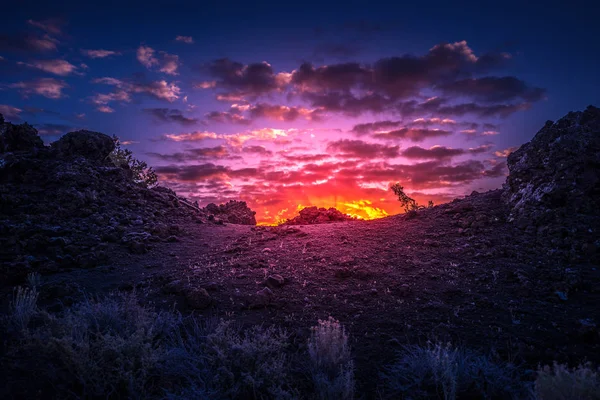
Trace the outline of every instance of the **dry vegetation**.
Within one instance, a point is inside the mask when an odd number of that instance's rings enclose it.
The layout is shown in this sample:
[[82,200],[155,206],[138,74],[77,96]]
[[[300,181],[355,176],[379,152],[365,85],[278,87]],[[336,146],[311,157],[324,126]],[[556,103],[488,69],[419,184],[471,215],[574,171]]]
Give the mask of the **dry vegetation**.
[[[29,275],[29,287],[16,287],[8,314],[3,317],[2,368],[10,379],[3,398],[17,392],[29,397],[49,395],[58,398],[277,399],[356,399],[352,354],[345,328],[332,317],[318,321],[306,343],[294,343],[290,333],[276,327],[238,326],[232,321],[209,318],[184,317],[175,311],[157,311],[141,304],[135,294],[113,294],[99,298],[86,297],[59,312],[49,312],[37,307],[38,292],[43,289],[39,276]],[[465,398],[558,400],[563,399],[598,399],[600,391],[599,373],[589,364],[570,369],[565,365],[544,366],[533,375],[515,365],[448,344],[428,343],[423,346],[405,346],[398,354],[397,361],[381,368],[378,397],[384,399],[461,399]]]

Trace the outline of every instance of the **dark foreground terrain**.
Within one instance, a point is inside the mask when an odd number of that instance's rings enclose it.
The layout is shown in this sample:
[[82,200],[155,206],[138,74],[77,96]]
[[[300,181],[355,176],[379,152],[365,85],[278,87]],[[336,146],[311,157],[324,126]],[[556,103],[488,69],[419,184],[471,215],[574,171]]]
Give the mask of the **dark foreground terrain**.
[[[140,205],[123,204],[118,210],[104,200],[96,187],[58,186],[52,190],[83,193],[80,206],[55,220],[50,216],[35,220],[36,209],[12,211],[24,201],[43,197],[35,181],[26,181],[27,172],[8,173],[5,160],[0,181],[2,200],[2,262],[4,307],[9,313],[16,285],[37,286],[39,307],[58,315],[87,297],[117,292],[134,293],[140,304],[159,310],[179,311],[184,317],[191,313],[201,321],[224,318],[244,327],[258,325],[286,328],[289,353],[305,352],[317,321],[333,317],[345,327],[354,363],[357,398],[418,398],[416,386],[403,392],[386,389],[382,372],[410,345],[425,347],[430,343],[450,344],[517,367],[524,387],[534,380],[538,366],[557,362],[575,366],[584,362],[600,363],[600,229],[598,208],[600,196],[599,160],[600,110],[591,107],[583,113],[572,113],[556,123],[548,123],[533,141],[511,155],[509,162],[510,175],[503,189],[471,195],[437,207],[378,220],[270,227],[224,223],[204,209],[190,207],[152,190],[121,186],[109,195],[122,199],[135,192]],[[11,377],[4,396],[25,397],[33,392],[24,388],[24,371],[34,370],[24,351],[14,351],[18,342],[8,328],[3,346],[3,367]],[[264,394],[256,382],[254,391],[208,397],[288,398],[288,394]],[[298,397],[349,398],[345,395],[319,395],[315,387],[305,382],[296,393]],[[70,397],[136,397],[115,392],[94,396],[86,395],[78,382]],[[58,388],[40,381],[36,397],[47,398]],[[467,387],[457,398],[481,398],[481,392]],[[446,389],[441,386],[421,397],[444,398]],[[532,393],[515,391],[514,398],[525,398]],[[76,226],[78,221],[98,221],[91,226]],[[171,203],[154,207],[153,199]],[[588,398],[598,398],[599,393],[590,389]],[[88,168],[101,168],[80,160]],[[24,195],[13,191],[22,186]],[[186,398],[202,398],[197,393]]]

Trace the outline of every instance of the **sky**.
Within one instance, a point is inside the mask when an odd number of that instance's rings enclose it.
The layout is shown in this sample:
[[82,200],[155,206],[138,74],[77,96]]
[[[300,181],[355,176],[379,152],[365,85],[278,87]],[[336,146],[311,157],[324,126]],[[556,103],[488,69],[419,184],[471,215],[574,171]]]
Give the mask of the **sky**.
[[293,216],[305,206],[333,207],[360,218],[373,219],[403,211],[388,186],[397,181],[421,204],[446,202],[467,194],[501,187],[507,174],[506,156],[532,138],[547,120],[556,120],[568,112],[600,104],[599,45],[600,30],[588,3],[578,2],[477,2],[396,2],[292,2],[153,2],[22,2],[3,5],[0,32],[0,112],[11,123],[30,122],[48,143],[73,130],[86,129],[118,136],[122,144],[156,170],[160,183],[203,205],[236,199],[246,201],[261,224],[275,224]]

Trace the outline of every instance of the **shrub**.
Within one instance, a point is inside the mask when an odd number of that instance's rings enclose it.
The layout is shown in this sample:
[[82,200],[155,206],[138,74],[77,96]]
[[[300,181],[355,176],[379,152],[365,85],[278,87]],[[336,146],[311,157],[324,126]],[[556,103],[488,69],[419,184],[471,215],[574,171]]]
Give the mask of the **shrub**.
[[576,368],[570,369],[565,365],[555,363],[553,367],[545,366],[539,369],[537,375],[534,386],[535,390],[535,396],[537,400],[595,400],[600,399],[600,369],[593,369],[590,364],[581,365]]
[[497,398],[508,399],[512,398],[521,399],[525,396],[525,386],[519,381],[516,368],[509,364],[500,364],[492,362],[489,358],[447,345],[429,343],[427,346],[409,346],[405,347],[394,364],[386,368],[382,375],[384,392],[388,398],[441,399],[448,400],[460,398],[470,398],[493,399]]
[[156,391],[161,378],[161,366],[168,354],[163,344],[169,333],[179,323],[176,315],[169,313],[157,313],[139,305],[134,295],[123,296],[117,295],[101,299],[87,299],[75,305],[57,317],[45,314],[44,325],[27,332],[11,349],[9,356],[13,361],[13,374],[35,376],[37,385],[53,392],[59,397],[94,398],[124,397],[129,398],[143,398]]
[[39,294],[35,287],[29,288],[25,288],[18,286],[13,292],[13,298],[10,304],[10,314],[9,319],[13,327],[20,330],[26,330],[27,327],[31,319],[37,310],[37,302]]
[[133,157],[133,153],[128,149],[121,149],[119,138],[113,135],[113,140],[115,144],[115,148],[109,155],[110,160],[117,166],[127,166],[131,171],[133,175],[133,181],[145,187],[154,187],[157,183],[157,176],[153,168],[148,166],[146,162],[137,159]]
[[212,372],[212,385],[227,398],[250,399],[275,398],[279,399],[292,398],[291,379],[290,372],[292,368],[290,359],[286,354],[288,335],[285,331],[276,329],[272,327],[266,329],[258,326],[253,327],[243,332],[228,321],[222,321],[213,332],[207,335],[204,350],[208,366]]
[[396,183],[392,185],[391,184],[390,188],[398,198],[399,201],[404,209],[405,213],[413,214],[417,211],[421,209],[428,208],[432,208],[434,205],[433,201],[429,200],[427,206],[420,205],[413,199],[406,194],[403,187],[400,183]]
[[308,350],[312,365],[311,373],[316,395],[321,399],[351,399],[354,395],[354,366],[351,358],[347,335],[343,326],[335,318],[330,317],[326,320],[319,320],[318,325],[312,328],[311,336],[308,342]]

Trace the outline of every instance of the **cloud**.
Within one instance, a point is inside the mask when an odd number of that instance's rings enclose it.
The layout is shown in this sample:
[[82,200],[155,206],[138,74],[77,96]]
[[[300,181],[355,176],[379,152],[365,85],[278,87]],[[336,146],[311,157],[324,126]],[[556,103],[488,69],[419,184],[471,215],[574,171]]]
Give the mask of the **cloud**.
[[139,62],[147,68],[151,69],[154,67],[158,67],[159,71],[171,75],[178,75],[178,69],[180,65],[179,58],[177,55],[169,54],[165,52],[159,52],[161,58],[155,57],[156,51],[150,47],[142,45],[137,50],[136,55]]
[[0,34],[0,50],[5,51],[37,52],[45,52],[56,51],[58,42],[59,41],[47,35],[39,36],[26,33],[11,34],[13,35]]
[[182,162],[195,161],[199,159],[224,159],[241,158],[238,156],[232,156],[226,147],[221,145],[222,146],[203,148],[187,149],[182,152],[171,154],[163,154],[152,152],[146,154],[164,161],[175,162]]
[[252,121],[239,114],[235,112],[223,112],[213,111],[205,114],[205,119],[212,122],[223,123],[237,124],[244,125],[249,125]]
[[399,121],[383,120],[385,121],[379,121],[375,122],[358,124],[353,127],[351,131],[352,132],[358,135],[362,135],[375,132],[381,131],[385,131],[401,126],[403,122]]
[[197,84],[194,84],[193,87],[197,89],[204,89],[215,88],[217,84],[217,82],[215,81],[205,81]]
[[41,21],[36,21],[31,19],[26,22],[32,26],[40,29],[52,35],[57,35],[57,36],[62,34],[62,28],[65,24],[64,20],[56,19],[48,19]]
[[261,128],[233,134],[219,134],[212,132],[206,132],[196,131],[188,133],[172,134],[168,134],[162,135],[161,139],[179,142],[190,142],[201,141],[211,139],[219,139],[223,140],[229,145],[233,147],[240,148],[249,140],[266,141],[277,144],[289,144],[289,136],[300,132],[296,129],[287,129]]
[[241,63],[233,61],[227,58],[223,58],[214,61],[208,65],[204,67],[215,80],[214,87],[227,90],[229,95],[246,96],[253,97],[273,91],[279,87],[279,83],[271,65],[266,62],[256,63],[245,65]]
[[489,77],[464,79],[441,85],[438,88],[446,94],[452,95],[469,97],[479,101],[490,103],[511,101],[519,99],[528,102],[533,102],[541,100],[545,95],[545,89],[534,87],[530,87],[523,81],[512,76],[502,77]]
[[161,64],[159,71],[171,75],[178,75],[178,69],[180,64],[178,55],[169,54],[161,52],[163,58]]
[[175,83],[169,83],[165,81],[125,81],[110,77],[93,79],[92,83],[104,84],[114,86],[116,88],[112,93],[104,94],[96,94],[90,98],[92,103],[106,105],[111,102],[115,101],[124,102],[130,102],[132,94],[142,94],[171,103],[180,98],[181,90]]
[[[196,88],[210,88],[223,89],[216,93],[217,99],[224,101],[238,102],[242,100],[252,100],[276,92],[302,98],[314,108],[326,112],[342,113],[351,116],[357,116],[367,112],[374,113],[393,111],[405,117],[430,117],[423,120],[423,124],[443,124],[454,117],[469,114],[484,117],[505,117],[515,112],[529,108],[530,104],[543,98],[545,91],[541,88],[530,87],[524,82],[514,77],[474,77],[504,66],[510,56],[504,53],[486,53],[478,56],[465,41],[442,43],[433,46],[426,54],[417,56],[409,54],[379,59],[372,64],[348,62],[316,66],[306,61],[293,71],[276,73],[268,62],[244,64],[227,59],[216,60],[204,68],[214,78],[195,85]],[[424,93],[451,96],[452,98],[434,96],[423,103]],[[461,97],[467,97],[477,101],[461,103],[453,101]]]
[[61,76],[67,76],[74,73],[79,73],[78,68],[74,65],[65,60],[57,59],[52,60],[40,60],[34,61],[30,63],[19,62],[18,64],[37,69],[46,72]]
[[193,44],[194,42],[193,38],[190,36],[178,36],[174,39],[177,41],[182,42],[188,44]]
[[322,94],[312,93],[307,93],[302,96],[309,101],[312,107],[321,109],[326,112],[339,112],[351,116],[357,116],[365,112],[380,113],[390,110],[394,104],[393,100],[385,96],[375,93],[371,93],[358,97],[349,92],[331,92]]
[[273,152],[269,150],[262,146],[254,145],[256,146],[247,146],[242,148],[242,153],[255,154],[265,156],[269,156],[273,154]]
[[198,123],[198,120],[194,118],[185,117],[180,110],[176,109],[162,108],[148,108],[143,110],[145,112],[153,116],[157,120],[164,122],[172,122],[187,126],[193,125]]
[[331,157],[331,155],[327,154],[291,154],[293,155],[288,154],[284,154],[283,156],[286,160],[296,162],[294,163],[301,162],[312,162],[321,161]]
[[410,140],[414,142],[424,141],[425,139],[438,137],[443,136],[449,136],[452,132],[447,130],[437,129],[415,128],[409,128],[405,127],[400,129],[384,132],[374,134],[373,137],[380,139],[393,140],[406,139]]
[[484,171],[483,172],[483,176],[491,178],[495,178],[505,176],[507,175],[507,167],[505,162],[503,162],[495,165],[491,168]]
[[516,151],[519,147],[520,146],[516,146],[514,147],[510,147],[503,150],[498,151],[494,152],[494,154],[496,157],[507,158],[512,152]]
[[95,59],[100,58],[104,58],[116,55],[120,55],[121,53],[115,51],[100,49],[95,50],[87,49],[82,49],[81,52],[84,55],[90,58]]
[[327,65],[315,68],[311,63],[304,63],[296,70],[292,74],[291,79],[291,83],[301,91],[306,92],[311,92],[322,93],[329,90],[348,90],[353,87],[367,84],[372,75],[370,70],[358,63],[353,62],[339,64]]
[[406,149],[402,151],[401,156],[411,159],[430,159],[439,160],[448,159],[464,154],[466,150],[455,148],[450,148],[443,146],[436,145],[428,149],[417,146],[413,146]]
[[484,144],[473,148],[469,148],[468,151],[469,153],[474,154],[481,154],[486,152],[495,146],[492,144]]
[[319,109],[309,109],[302,107],[293,107],[278,105],[274,105],[259,103],[249,108],[249,111],[252,118],[265,118],[273,120],[286,121],[294,121],[299,118],[302,118],[311,121],[318,121],[322,119]]
[[159,63],[158,59],[154,56],[155,50],[147,46],[141,46],[137,49],[136,56],[138,61],[144,66],[149,69]]
[[0,114],[2,114],[6,120],[20,120],[20,113],[24,111],[23,110],[9,105],[1,104],[0,105]]
[[113,113],[115,110],[112,108],[108,106],[104,105],[100,105],[98,106],[97,106],[96,110],[103,113]]
[[252,177],[257,175],[258,171],[256,168],[244,168],[236,170],[228,167],[211,163],[204,163],[206,164],[186,165],[174,165],[159,167],[155,168],[156,173],[168,179],[173,179],[181,181],[196,181],[213,178],[237,178]]
[[69,87],[66,82],[52,78],[40,78],[35,80],[24,82],[18,82],[13,84],[9,84],[8,87],[18,89],[24,97],[28,97],[33,94],[40,95],[52,99],[59,99],[65,97],[61,90]]
[[347,158],[393,158],[399,156],[399,146],[389,146],[367,142],[359,140],[353,140],[344,139],[328,143],[327,150],[331,153],[335,153],[336,156]]

